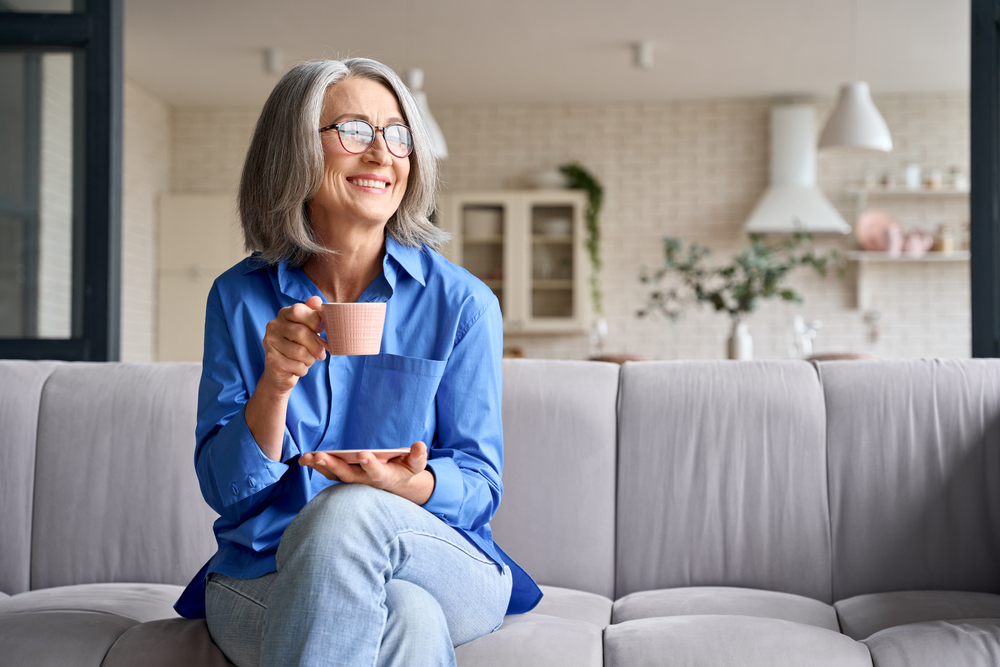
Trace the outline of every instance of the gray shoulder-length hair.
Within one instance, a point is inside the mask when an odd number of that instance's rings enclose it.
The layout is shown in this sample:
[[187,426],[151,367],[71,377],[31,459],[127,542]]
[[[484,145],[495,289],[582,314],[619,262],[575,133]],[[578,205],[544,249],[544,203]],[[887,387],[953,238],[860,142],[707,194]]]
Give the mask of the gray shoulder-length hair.
[[268,264],[276,264],[286,260],[294,266],[302,266],[310,256],[332,252],[317,241],[308,218],[306,204],[320,189],[324,170],[324,157],[318,129],[326,92],[329,87],[348,77],[366,78],[384,84],[396,96],[406,124],[410,127],[414,142],[406,191],[397,210],[387,222],[387,233],[404,245],[438,247],[451,236],[434,226],[427,217],[433,209],[437,185],[437,163],[431,151],[428,132],[412,94],[391,69],[375,60],[356,58],[343,60],[325,60],[300,63],[283,76],[266,101],[255,128],[242,171],[238,202],[246,249]]

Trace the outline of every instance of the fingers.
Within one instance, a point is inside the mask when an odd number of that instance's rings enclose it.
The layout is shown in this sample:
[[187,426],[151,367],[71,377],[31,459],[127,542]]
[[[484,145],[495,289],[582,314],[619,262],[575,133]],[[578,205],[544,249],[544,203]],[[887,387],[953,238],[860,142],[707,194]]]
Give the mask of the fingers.
[[310,467],[332,481],[355,482],[357,475],[352,469],[357,467],[347,464],[336,457],[323,452],[308,452],[301,455],[299,461],[299,465]]
[[304,376],[315,361],[326,358],[326,351],[323,339],[316,333],[321,327],[322,321],[316,309],[311,306],[322,304],[319,297],[312,297],[305,303],[295,304],[280,310],[277,317],[268,323],[265,330],[265,336],[262,342],[265,352],[265,366],[270,372],[271,377],[283,385],[288,381],[282,378],[290,378],[292,386],[296,378]]
[[402,458],[406,466],[415,474],[419,473],[426,468],[427,456],[427,447],[425,443],[421,441],[417,441],[411,445],[410,452]]
[[265,337],[263,343],[265,351],[265,364],[274,370],[302,377],[317,360],[304,346],[279,336],[269,336]]
[[383,462],[370,450],[364,450],[357,453],[358,464],[349,464],[339,457],[323,452],[306,452],[299,457],[299,465],[307,466],[321,473],[328,479],[341,482],[363,484],[390,491],[407,482],[426,468],[427,448],[425,442],[415,442],[408,453]]
[[392,482],[394,477],[391,473],[391,469],[374,455],[371,451],[363,451],[358,453],[359,466],[375,486],[382,488]]
[[[323,318],[320,314],[321,310],[312,306],[323,306],[318,296],[311,296],[303,303],[298,303],[279,310],[276,320],[282,323],[286,322],[293,325],[300,325],[308,329],[310,333],[317,334],[323,330]],[[299,327],[291,327],[283,326],[282,330],[289,330],[300,331]],[[321,340],[313,336],[312,340]]]

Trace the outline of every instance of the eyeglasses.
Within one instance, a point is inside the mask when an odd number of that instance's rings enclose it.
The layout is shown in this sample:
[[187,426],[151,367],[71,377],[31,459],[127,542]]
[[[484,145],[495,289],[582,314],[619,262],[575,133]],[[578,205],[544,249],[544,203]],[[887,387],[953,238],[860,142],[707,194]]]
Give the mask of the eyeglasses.
[[340,142],[345,150],[353,154],[361,154],[370,149],[374,142],[376,129],[381,131],[388,149],[391,154],[402,159],[409,156],[413,149],[412,133],[407,126],[400,124],[394,124],[384,127],[374,126],[363,120],[351,120],[320,128],[320,133],[332,130],[337,130]]

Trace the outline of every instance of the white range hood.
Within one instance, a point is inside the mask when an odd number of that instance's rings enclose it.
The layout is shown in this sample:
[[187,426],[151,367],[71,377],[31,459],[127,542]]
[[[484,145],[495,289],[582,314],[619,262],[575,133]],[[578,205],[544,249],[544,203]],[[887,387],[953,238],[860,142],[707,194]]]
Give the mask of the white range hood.
[[756,205],[744,227],[746,233],[791,233],[797,231],[816,233],[850,233],[852,229],[816,186],[816,108],[810,104],[788,104],[771,107],[770,185]]

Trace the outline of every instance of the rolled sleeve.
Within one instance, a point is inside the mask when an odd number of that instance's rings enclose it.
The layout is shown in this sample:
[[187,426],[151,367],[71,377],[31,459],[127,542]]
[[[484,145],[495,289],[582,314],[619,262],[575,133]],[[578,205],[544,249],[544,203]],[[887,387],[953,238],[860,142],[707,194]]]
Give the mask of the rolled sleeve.
[[461,471],[456,463],[449,458],[428,459],[427,466],[435,476],[435,487],[429,499],[423,506],[426,510],[443,520],[450,525],[457,525],[461,512],[464,493],[464,483]]
[[[287,463],[272,460],[266,457],[256,442],[246,423],[244,406],[234,418],[213,438],[210,475],[213,480],[222,506],[226,507],[255,494],[278,482],[289,468]],[[286,429],[282,451],[289,451],[291,437]]]

